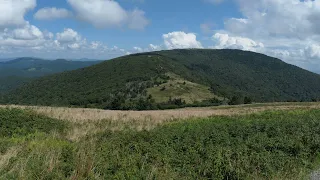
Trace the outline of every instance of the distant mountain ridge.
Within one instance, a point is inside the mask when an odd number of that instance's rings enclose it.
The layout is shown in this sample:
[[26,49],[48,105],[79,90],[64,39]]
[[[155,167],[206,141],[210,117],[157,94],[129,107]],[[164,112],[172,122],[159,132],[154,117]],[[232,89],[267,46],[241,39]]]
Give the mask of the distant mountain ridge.
[[61,72],[73,70],[90,66],[102,62],[100,61],[72,61],[63,59],[51,60],[46,60],[38,58],[26,57],[18,58],[3,62],[0,62],[0,93],[9,91],[14,89],[25,83],[30,81],[35,78]]
[[7,76],[18,76],[22,75],[24,77],[35,77],[47,75],[49,74],[72,70],[85,67],[99,63],[100,61],[74,61],[62,59],[52,60],[46,60],[38,58],[32,58],[26,57],[24,58],[19,58],[9,61],[4,62],[0,62],[0,77]]
[[44,77],[23,86],[5,96],[2,101],[6,103],[37,105],[64,106],[89,107],[111,109],[152,109],[161,107],[165,104],[181,105],[190,103],[197,104],[201,103],[208,104],[225,101],[231,104],[257,102],[292,101],[311,101],[320,99],[320,75],[308,71],[286,63],[278,59],[261,54],[252,52],[237,50],[184,49],[134,54],[107,61],[85,68]]

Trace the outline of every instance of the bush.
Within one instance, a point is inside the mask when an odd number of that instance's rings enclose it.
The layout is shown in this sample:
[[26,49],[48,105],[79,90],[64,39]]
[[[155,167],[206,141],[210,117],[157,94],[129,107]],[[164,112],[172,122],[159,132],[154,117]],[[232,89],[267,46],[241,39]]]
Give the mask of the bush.
[[66,122],[46,117],[46,116],[39,115],[31,111],[22,110],[18,109],[1,109],[0,107],[0,138],[3,137],[11,137],[15,135],[21,136],[26,135],[37,132],[41,132],[48,133],[52,131],[63,132],[67,126]]
[[244,104],[252,104],[252,99],[248,97],[245,97],[244,100]]
[[116,133],[106,132],[99,135],[95,163],[96,171],[103,179],[112,179],[116,178],[125,179],[146,179],[151,173],[153,179],[163,178],[186,179],[301,179],[302,172],[306,174],[317,165],[320,149],[320,123],[319,118],[320,110],[312,111],[268,112],[262,114],[237,117],[215,117],[204,119],[199,119],[177,123],[158,128],[150,132],[126,132]]

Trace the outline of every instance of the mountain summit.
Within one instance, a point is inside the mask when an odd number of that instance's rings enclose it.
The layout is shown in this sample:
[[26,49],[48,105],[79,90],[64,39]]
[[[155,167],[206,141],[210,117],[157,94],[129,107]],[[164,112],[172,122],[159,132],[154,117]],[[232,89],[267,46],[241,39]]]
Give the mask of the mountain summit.
[[176,104],[174,105],[225,102],[240,99],[239,101],[271,102],[280,101],[309,101],[320,98],[320,79],[319,75],[289,64],[277,59],[262,54],[238,50],[225,50],[188,49],[184,50],[171,50],[136,54],[122,57],[107,61],[85,68],[44,77],[30,83],[6,95],[4,99],[5,103],[36,105],[90,107],[112,109],[151,109],[160,104]]

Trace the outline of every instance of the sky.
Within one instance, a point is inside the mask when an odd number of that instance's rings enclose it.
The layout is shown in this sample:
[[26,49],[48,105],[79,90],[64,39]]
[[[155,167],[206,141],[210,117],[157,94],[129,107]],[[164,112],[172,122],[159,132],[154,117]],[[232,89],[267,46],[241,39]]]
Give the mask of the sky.
[[192,48],[231,49],[239,49],[262,53],[279,58],[288,63],[316,72],[320,72],[320,0],[160,0],[29,0],[0,0],[0,58],[19,57],[25,56],[52,59],[64,58],[69,59],[87,58],[92,59],[108,59],[134,53],[169,49]]

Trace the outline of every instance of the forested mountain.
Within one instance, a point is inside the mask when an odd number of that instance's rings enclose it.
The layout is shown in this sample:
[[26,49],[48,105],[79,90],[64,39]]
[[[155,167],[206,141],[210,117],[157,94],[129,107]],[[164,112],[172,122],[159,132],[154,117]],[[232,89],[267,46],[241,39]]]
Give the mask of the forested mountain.
[[19,58],[3,62],[0,62],[0,93],[15,89],[17,87],[38,77],[61,72],[73,70],[93,65],[98,63],[101,61],[70,61],[62,59],[54,60],[46,60],[34,58]]
[[[173,105],[181,106],[186,104],[205,105],[227,102],[231,104],[258,102],[289,101],[312,101],[320,98],[320,75],[307,71],[274,58],[262,54],[237,50],[221,50],[190,49],[186,50],[173,50],[136,54],[118,58],[85,68],[44,77],[30,83],[6,95],[2,99],[4,103],[42,105],[93,107],[111,109],[150,109],[166,107]],[[170,94],[170,97],[161,98],[162,94]]]
[[4,62],[0,62],[0,77],[9,76],[35,77],[42,76],[54,73],[73,70],[93,65],[98,63],[101,61],[70,61],[62,59],[52,60],[46,60],[34,58],[18,58],[13,60]]

